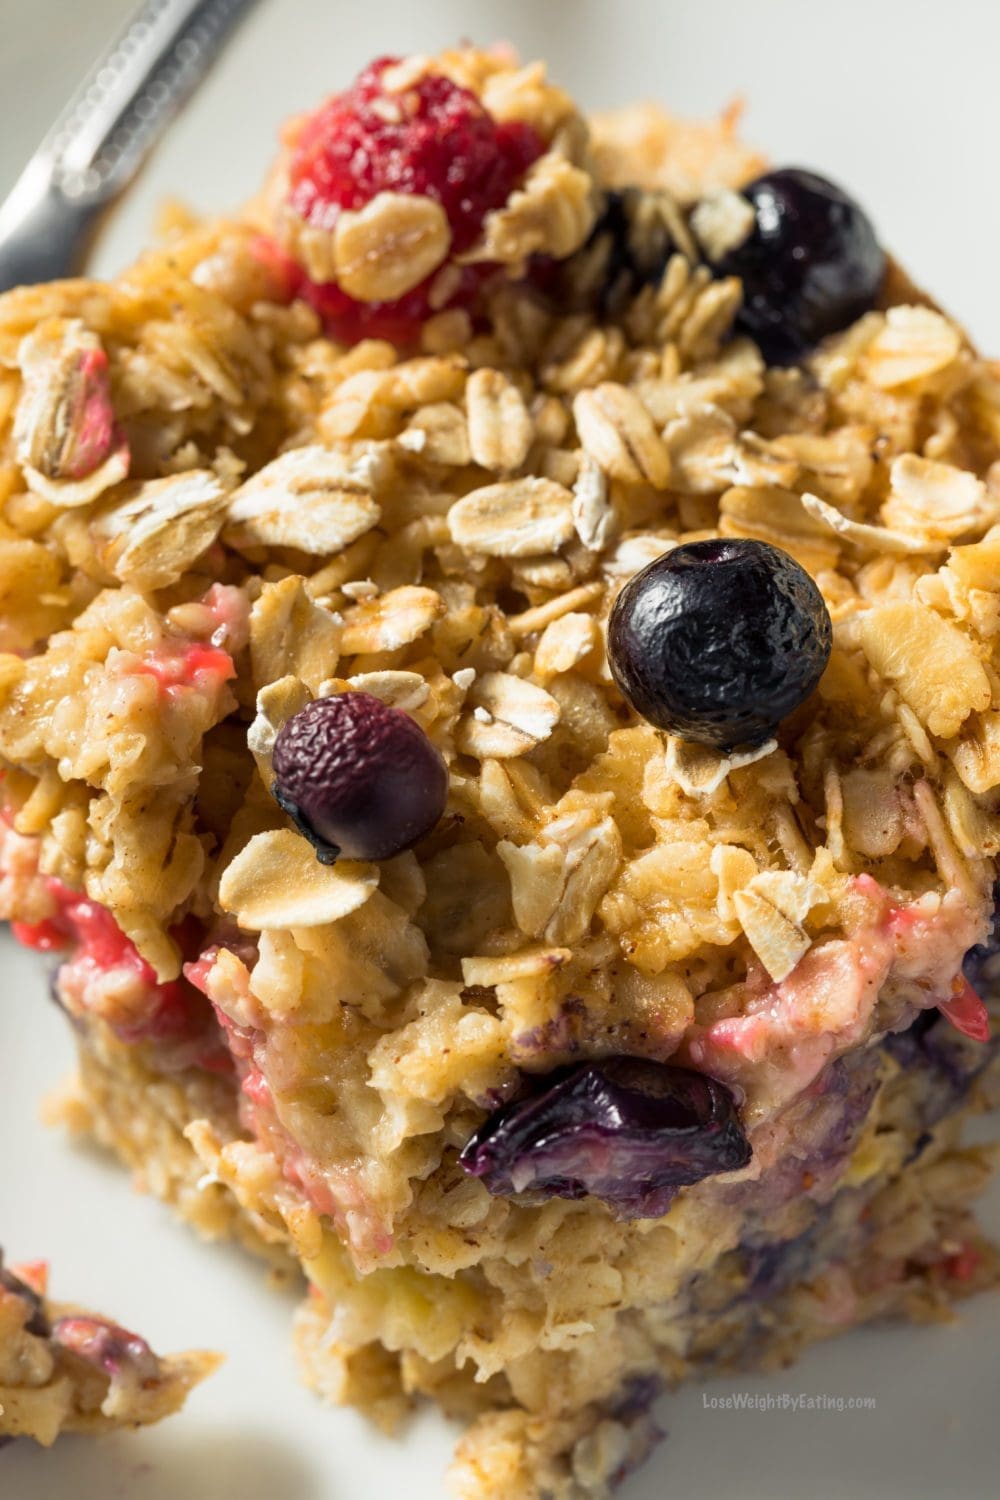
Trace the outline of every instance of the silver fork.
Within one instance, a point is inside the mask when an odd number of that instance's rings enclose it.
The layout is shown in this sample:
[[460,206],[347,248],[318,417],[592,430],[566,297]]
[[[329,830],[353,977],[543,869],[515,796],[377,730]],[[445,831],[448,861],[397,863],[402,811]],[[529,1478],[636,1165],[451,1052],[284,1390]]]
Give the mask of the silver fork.
[[133,179],[149,151],[209,69],[234,26],[256,0],[146,0],[92,70],[26,166],[0,210],[0,290],[78,273],[82,270],[101,216]]

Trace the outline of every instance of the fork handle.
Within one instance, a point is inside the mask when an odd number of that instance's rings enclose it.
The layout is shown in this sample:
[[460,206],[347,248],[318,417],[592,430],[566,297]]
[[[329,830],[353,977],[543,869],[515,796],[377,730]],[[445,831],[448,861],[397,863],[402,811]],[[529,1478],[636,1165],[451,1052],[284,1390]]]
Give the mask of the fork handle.
[[145,0],[105,55],[100,58],[36,151],[0,209],[0,289],[80,273],[101,215],[135,177],[144,159],[209,68],[235,25],[255,0]]

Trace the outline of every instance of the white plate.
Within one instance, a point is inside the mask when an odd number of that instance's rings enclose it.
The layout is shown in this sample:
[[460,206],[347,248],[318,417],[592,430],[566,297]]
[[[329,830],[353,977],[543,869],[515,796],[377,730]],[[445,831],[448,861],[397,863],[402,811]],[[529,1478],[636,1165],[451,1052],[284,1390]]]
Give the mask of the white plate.
[[[738,92],[748,98],[747,135],[779,159],[824,168],[859,194],[914,274],[962,317],[982,343],[1000,347],[1000,303],[995,292],[1000,196],[981,189],[994,175],[995,59],[1000,51],[1000,11],[975,0],[933,6],[913,0],[840,0],[835,8],[780,0],[750,6],[735,0],[574,0],[573,6],[532,0],[386,0],[349,7],[320,0],[265,0],[133,192],[100,249],[100,269],[115,269],[141,248],[157,201],[176,192],[205,210],[235,204],[255,187],[282,117],[320,99],[378,52],[432,49],[462,36],[512,39],[526,56],[548,55],[554,72],[593,106],[658,95],[683,112],[710,114]],[[0,1234],[12,1259],[52,1258],[55,1293],[92,1302],[140,1330],[161,1350],[201,1345],[227,1350],[228,1364],[192,1400],[185,1414],[157,1429],[95,1443],[66,1440],[48,1454],[18,1443],[0,1453],[0,1495],[5,1500],[351,1500],[406,1493],[407,1500],[438,1500],[454,1432],[425,1412],[399,1442],[382,1438],[353,1413],[327,1410],[297,1384],[289,1344],[290,1298],[272,1292],[260,1267],[224,1247],[203,1247],[157,1203],[133,1195],[123,1174],[95,1152],[73,1147],[37,1122],[38,1101],[71,1063],[66,1024],[46,998],[38,961],[0,941],[0,1113],[5,1169],[0,1185]],[[669,1441],[622,1493],[624,1500],[652,1500],[668,1492],[692,1500],[896,1500],[980,1500],[996,1491],[996,1385],[1000,1298],[985,1297],[949,1328],[865,1330],[814,1351],[792,1371],[767,1379],[718,1381],[663,1403]],[[65,0],[32,0],[4,19],[0,190],[6,186],[91,47],[128,7],[120,0],[80,0],[69,33]],[[827,1409],[722,1410],[704,1400],[746,1392],[755,1398],[824,1397]],[[987,1218],[1000,1233],[1000,1194],[994,1193]],[[834,1409],[854,1397],[866,1401],[862,1410]]]

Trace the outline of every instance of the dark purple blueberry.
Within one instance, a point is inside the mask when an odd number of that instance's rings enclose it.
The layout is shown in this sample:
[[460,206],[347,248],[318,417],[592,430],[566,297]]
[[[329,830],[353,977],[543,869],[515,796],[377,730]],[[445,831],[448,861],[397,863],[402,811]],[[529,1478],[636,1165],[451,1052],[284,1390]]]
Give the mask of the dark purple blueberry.
[[139,1336],[104,1320],[82,1315],[70,1315],[57,1320],[52,1329],[52,1342],[113,1378],[128,1370],[141,1381],[155,1379],[159,1372],[159,1362],[147,1343]]
[[766,173],[741,190],[754,212],[754,223],[747,238],[715,264],[716,274],[738,276],[743,282],[743,304],[736,323],[757,342],[769,364],[795,364],[829,334],[846,328],[875,304],[885,276],[886,261],[869,218],[855,201],[823,176],[798,168],[788,168]]
[[625,1056],[573,1065],[526,1081],[527,1092],[494,1112],[466,1143],[458,1160],[495,1195],[526,1194],[530,1199],[598,1197],[621,1218],[658,1217],[667,1209],[678,1187],[745,1166],[752,1156],[730,1091],[714,1078],[683,1068]]
[[35,1336],[45,1338],[49,1336],[50,1328],[42,1297],[34,1288],[3,1266],[0,1254],[0,1288],[22,1300],[30,1311],[24,1326],[26,1331]]
[[311,702],[284,725],[274,742],[274,797],[314,846],[321,863],[331,863],[341,855],[350,859],[384,860],[407,850],[434,827],[445,809],[449,776],[443,759],[416,722],[405,713],[364,692],[347,692]]
[[617,684],[636,711],[655,725],[688,740],[725,750],[763,742],[812,693],[829,659],[832,641],[832,623],[819,589],[798,563],[781,550],[756,540],[705,540],[680,546],[647,565],[626,584],[613,607],[608,628],[608,659]]

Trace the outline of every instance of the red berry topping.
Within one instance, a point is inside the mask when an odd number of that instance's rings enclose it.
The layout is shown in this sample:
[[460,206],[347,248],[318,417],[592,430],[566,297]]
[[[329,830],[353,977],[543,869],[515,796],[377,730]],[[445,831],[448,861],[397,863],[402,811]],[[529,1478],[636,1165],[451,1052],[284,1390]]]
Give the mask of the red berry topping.
[[[429,300],[429,284],[425,281],[399,299],[381,302],[361,302],[351,297],[334,282],[316,284],[301,272],[295,293],[313,307],[331,336],[342,343],[354,344],[365,338],[382,339],[404,349],[418,339],[421,326],[437,309],[431,307]],[[450,308],[470,306],[483,281],[493,268],[477,265],[461,268],[461,278],[445,305]]]
[[[289,171],[289,206],[312,227],[331,229],[342,211],[360,209],[382,191],[429,197],[442,205],[451,230],[453,253],[468,249],[477,238],[487,213],[502,206],[546,145],[536,131],[526,123],[494,121],[475,94],[442,75],[426,74],[401,92],[387,91],[382,75],[399,60],[388,57],[373,62],[346,91],[330,99],[306,122],[293,148]],[[429,280],[393,303],[357,303],[334,285],[305,281],[299,291],[314,304],[337,336],[352,339],[373,334],[406,343],[430,313]],[[469,299],[481,279],[482,270],[469,268],[448,304]]]
[[383,88],[382,74],[399,60],[386,57],[372,63],[347,91],[332,98],[310,118],[297,141],[290,166],[291,204],[304,220],[318,227],[332,227],[340,210],[361,208],[381,191],[428,196],[441,204],[450,223],[455,250],[465,250],[474,242],[487,212],[503,205],[529,165],[544,151],[543,141],[532,127],[519,122],[496,123],[473,93],[441,75],[427,74],[401,93],[389,93]]
[[[219,1043],[212,1016],[189,983],[182,980],[161,981],[105,907],[50,876],[46,885],[55,908],[52,916],[37,923],[12,922],[13,937],[26,946],[45,953],[68,954],[59,971],[60,1002],[81,1012],[100,1011],[101,979],[110,974],[118,977],[120,994],[131,988],[128,1004],[122,998],[109,1023],[119,1040],[128,1043],[154,1043],[158,1048],[158,1063],[164,1070],[194,1064],[215,1072],[228,1069],[228,1058]],[[200,940],[197,924],[186,918],[170,931],[183,950]]]
[[134,669],[138,673],[153,676],[164,693],[170,696],[178,689],[193,688],[197,690],[214,691],[223,683],[236,677],[236,670],[231,655],[221,648],[200,642],[183,643],[168,641],[146,655]]

